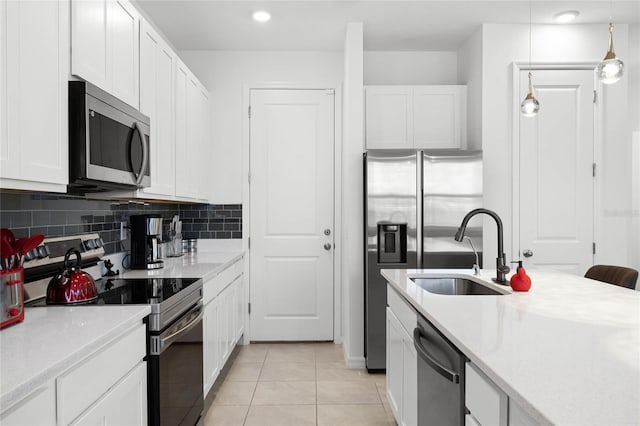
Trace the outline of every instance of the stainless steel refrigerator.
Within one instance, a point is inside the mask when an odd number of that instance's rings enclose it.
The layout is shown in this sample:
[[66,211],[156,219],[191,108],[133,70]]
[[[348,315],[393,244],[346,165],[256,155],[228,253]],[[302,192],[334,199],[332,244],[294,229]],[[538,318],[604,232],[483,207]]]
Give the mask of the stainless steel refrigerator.
[[[386,282],[380,274],[380,269],[449,268],[471,269],[476,260],[468,240],[458,244],[454,239],[455,233],[466,213],[482,206],[482,154],[477,151],[443,150],[402,150],[394,151],[371,150],[364,154],[365,262],[365,353],[367,369],[371,372],[385,371],[386,365]],[[473,218],[465,232],[472,240],[482,263],[482,223],[480,218]]]

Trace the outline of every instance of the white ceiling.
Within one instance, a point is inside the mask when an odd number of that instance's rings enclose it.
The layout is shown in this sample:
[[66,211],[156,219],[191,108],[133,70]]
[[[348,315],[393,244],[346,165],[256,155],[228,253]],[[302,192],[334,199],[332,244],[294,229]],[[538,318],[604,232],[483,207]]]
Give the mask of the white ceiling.
[[[389,0],[350,1],[310,0],[289,1],[137,0],[137,3],[179,50],[341,50],[343,46],[345,27],[348,22],[363,22],[365,50],[444,51],[456,50],[482,23],[529,23],[529,1],[461,1],[453,0],[445,1],[417,0],[411,1]],[[575,23],[608,23],[611,1],[544,1],[532,0],[533,23],[554,23],[552,15],[565,10],[579,10],[580,14]],[[613,1],[613,23],[640,23],[640,0]],[[256,23],[250,17],[255,10],[268,10],[273,17],[267,24]],[[606,38],[606,26],[603,30]]]

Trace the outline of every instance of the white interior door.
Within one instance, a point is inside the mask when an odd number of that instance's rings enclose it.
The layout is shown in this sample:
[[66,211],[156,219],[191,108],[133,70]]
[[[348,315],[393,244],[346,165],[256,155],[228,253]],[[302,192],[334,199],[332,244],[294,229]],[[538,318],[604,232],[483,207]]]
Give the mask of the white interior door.
[[[594,74],[592,70],[535,70],[533,74],[534,91],[541,104],[540,112],[533,118],[520,117],[520,196],[520,252],[527,267],[549,268],[582,275],[593,263],[594,184],[593,177],[594,149]],[[526,93],[528,71],[522,70],[520,74],[520,94]]]
[[250,120],[250,260],[251,341],[302,341],[333,340],[333,277],[334,257],[333,248],[334,104],[334,90],[250,90],[251,115]]

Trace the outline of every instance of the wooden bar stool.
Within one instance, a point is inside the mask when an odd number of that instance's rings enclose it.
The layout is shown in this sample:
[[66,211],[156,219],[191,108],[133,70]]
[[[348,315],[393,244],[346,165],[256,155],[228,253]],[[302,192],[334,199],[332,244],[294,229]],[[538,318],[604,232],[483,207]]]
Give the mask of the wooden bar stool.
[[586,272],[585,277],[588,278],[619,286],[631,289],[635,289],[638,276],[638,272],[634,269],[620,266],[602,265],[594,265]]

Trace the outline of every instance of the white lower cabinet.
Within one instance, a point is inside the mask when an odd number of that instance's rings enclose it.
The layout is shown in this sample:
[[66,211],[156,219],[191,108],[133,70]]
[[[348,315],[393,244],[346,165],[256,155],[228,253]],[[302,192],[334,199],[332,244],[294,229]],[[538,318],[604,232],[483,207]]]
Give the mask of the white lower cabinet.
[[417,390],[417,354],[413,342],[412,334],[417,324],[417,315],[392,289],[388,286],[387,330],[386,366],[387,396],[392,412],[397,423],[401,426],[414,426],[418,424],[417,415],[418,411]]
[[56,421],[56,407],[55,384],[52,379],[50,382],[34,391],[15,406],[0,415],[0,424],[4,426],[30,426],[53,425]]
[[476,423],[482,426],[506,426],[508,423],[508,396],[473,364],[468,362],[465,369],[465,404]]
[[532,417],[518,404],[511,398],[509,398],[508,409],[508,422],[509,426],[537,426],[540,422],[536,420]]
[[0,422],[3,426],[34,425],[147,425],[147,365],[144,359],[146,352],[146,326],[141,323],[114,340],[110,341],[82,360],[74,364],[61,374],[35,390],[19,402],[0,414]]
[[239,339],[244,331],[244,324],[245,318],[242,304],[243,284],[243,260],[241,259],[230,265],[213,278],[204,283],[203,293],[204,313],[203,344],[204,373],[203,384],[205,397],[210,390],[229,357]]
[[141,362],[118,383],[112,388],[90,408],[73,423],[73,425],[147,425],[147,410],[146,406],[147,396],[147,368],[145,362]]
[[387,344],[386,359],[386,386],[387,398],[395,418],[399,422],[402,405],[402,394],[403,388],[402,384],[403,354],[403,339],[401,325],[391,310],[387,307],[387,319],[386,340]]

